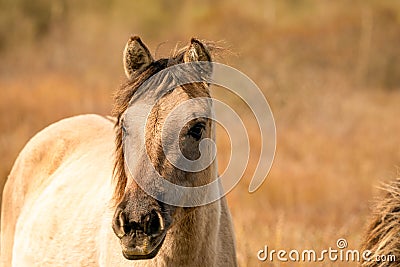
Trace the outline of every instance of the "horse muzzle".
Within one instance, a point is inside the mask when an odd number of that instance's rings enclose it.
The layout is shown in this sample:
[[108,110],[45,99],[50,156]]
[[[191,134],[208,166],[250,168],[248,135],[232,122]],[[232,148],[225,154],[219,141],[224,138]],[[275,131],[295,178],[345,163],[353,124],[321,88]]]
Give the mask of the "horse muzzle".
[[131,260],[150,259],[156,256],[162,245],[165,239],[167,229],[162,216],[160,212],[153,209],[152,211],[142,216],[140,220],[130,220],[128,215],[121,209],[118,208],[114,216],[113,225],[113,229],[115,233],[120,239],[123,256],[128,259]]

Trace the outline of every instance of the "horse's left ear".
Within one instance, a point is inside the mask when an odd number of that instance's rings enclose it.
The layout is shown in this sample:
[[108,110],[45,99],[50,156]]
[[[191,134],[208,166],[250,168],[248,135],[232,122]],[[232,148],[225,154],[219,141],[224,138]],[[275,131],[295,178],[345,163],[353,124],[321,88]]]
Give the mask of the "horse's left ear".
[[145,69],[154,61],[147,47],[146,47],[138,36],[132,36],[128,41],[125,47],[123,54],[123,62],[125,73],[128,78],[132,78],[138,73]]
[[186,63],[190,62],[203,61],[211,61],[211,57],[209,52],[205,45],[195,38],[191,38],[191,43],[189,46],[187,50],[184,54],[183,61]]

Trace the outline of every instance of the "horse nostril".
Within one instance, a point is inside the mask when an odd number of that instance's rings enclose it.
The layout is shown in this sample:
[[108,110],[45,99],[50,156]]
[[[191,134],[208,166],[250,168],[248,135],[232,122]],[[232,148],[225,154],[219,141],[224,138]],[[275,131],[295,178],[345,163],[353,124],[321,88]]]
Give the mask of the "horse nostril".
[[118,209],[114,216],[112,227],[115,233],[120,239],[126,236],[134,236],[144,234],[148,236],[156,236],[160,234],[164,229],[164,221],[159,211],[153,210],[149,213],[142,217],[140,221],[131,220],[126,212],[122,209]]
[[127,221],[124,213],[122,209],[118,209],[115,214],[114,217],[112,227],[116,235],[120,238],[121,238],[126,234],[128,229],[125,228],[127,224]]
[[154,236],[159,234],[164,228],[163,220],[160,213],[154,210],[152,210],[151,213],[147,214],[144,218],[143,220],[144,232],[149,236]]

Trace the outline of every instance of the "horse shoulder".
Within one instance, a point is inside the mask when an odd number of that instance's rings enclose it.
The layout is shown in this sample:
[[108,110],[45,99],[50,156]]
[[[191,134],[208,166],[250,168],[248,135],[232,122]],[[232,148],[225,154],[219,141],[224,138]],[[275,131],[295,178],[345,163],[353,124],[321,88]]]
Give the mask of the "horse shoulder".
[[94,142],[98,139],[104,139],[104,136],[110,136],[112,141],[113,125],[109,119],[96,115],[82,115],[75,117],[64,119],[49,126],[34,136],[27,144],[20,153],[11,171],[4,188],[2,203],[1,226],[1,257],[5,266],[10,265],[16,225],[22,209],[29,203],[33,203],[51,182],[55,175],[53,175],[60,167],[64,163],[73,156],[80,153],[83,154],[89,144]]

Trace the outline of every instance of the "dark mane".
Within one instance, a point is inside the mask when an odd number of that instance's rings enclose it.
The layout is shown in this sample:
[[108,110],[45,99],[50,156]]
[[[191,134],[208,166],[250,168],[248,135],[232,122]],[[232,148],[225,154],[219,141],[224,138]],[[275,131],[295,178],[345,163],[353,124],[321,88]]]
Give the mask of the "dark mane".
[[[122,201],[127,183],[127,179],[125,165],[123,146],[123,133],[121,125],[121,120],[124,113],[127,109],[129,107],[130,101],[140,87],[150,78],[166,68],[182,63],[187,46],[173,53],[175,54],[169,58],[160,59],[153,62],[143,71],[131,79],[129,79],[121,85],[114,95],[114,105],[112,113],[112,116],[116,117],[115,130],[116,137],[115,138],[115,144],[116,148],[115,153],[115,159],[113,173],[113,180],[115,184],[115,188],[113,196],[113,201],[115,205]],[[214,43],[207,42],[206,45],[210,52],[214,53],[223,49]],[[185,79],[189,79],[194,75],[198,76],[198,70],[191,73],[185,73],[188,77]]]

